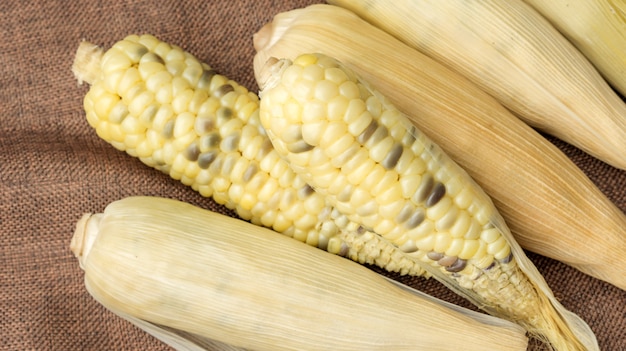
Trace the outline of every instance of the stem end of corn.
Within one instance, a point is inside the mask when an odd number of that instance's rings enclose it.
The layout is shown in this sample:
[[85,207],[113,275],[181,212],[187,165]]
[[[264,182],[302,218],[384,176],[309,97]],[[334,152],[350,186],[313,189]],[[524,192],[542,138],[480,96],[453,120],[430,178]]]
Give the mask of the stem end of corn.
[[105,50],[87,41],[82,41],[78,47],[72,67],[72,71],[80,86],[84,82],[91,84],[97,79],[100,74],[100,62]]
[[88,254],[98,233],[98,226],[102,215],[100,214],[85,213],[77,223],[73,236],[70,243],[70,249],[78,260],[81,268],[84,269],[84,261]]

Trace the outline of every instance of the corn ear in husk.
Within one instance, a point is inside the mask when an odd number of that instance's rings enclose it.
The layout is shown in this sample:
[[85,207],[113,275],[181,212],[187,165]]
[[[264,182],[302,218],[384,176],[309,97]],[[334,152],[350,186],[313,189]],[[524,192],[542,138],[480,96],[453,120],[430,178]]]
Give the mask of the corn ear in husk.
[[474,1],[439,0],[412,1],[404,0],[391,2],[374,0],[358,1],[331,0],[330,3],[346,7],[371,23],[468,78],[490,94],[530,125],[569,143],[615,167],[626,170],[626,105],[585,57],[542,16],[521,0],[502,1],[498,0]]
[[364,21],[348,10],[329,5],[315,5],[279,14],[255,35],[255,75],[270,57],[294,58],[305,52],[320,52],[336,58],[348,66],[381,92],[418,127],[468,172],[493,200],[517,240],[523,248],[561,261],[597,278],[626,290],[626,278],[620,265],[614,263],[626,261],[626,217],[565,154],[534,130],[517,118],[494,99],[468,80]]
[[547,19],[585,55],[612,86],[620,92],[622,96],[626,96],[626,2],[620,1],[579,0],[575,1],[559,0],[546,1],[538,0],[524,0]]
[[356,350],[417,350],[526,350],[527,340],[523,329],[505,321],[450,305],[399,285],[358,264],[280,235],[273,231],[171,199],[144,197],[130,197],[109,204],[103,213],[84,216],[78,224],[72,243],[72,248],[85,272],[85,285],[92,296],[104,306],[154,332],[154,327],[167,331],[171,329],[249,350]]

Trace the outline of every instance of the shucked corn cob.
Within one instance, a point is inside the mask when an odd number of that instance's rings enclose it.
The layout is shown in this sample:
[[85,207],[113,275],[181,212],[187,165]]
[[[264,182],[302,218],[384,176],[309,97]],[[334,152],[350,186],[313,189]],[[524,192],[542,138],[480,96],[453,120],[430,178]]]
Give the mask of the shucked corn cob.
[[270,228],[303,242],[352,259],[361,263],[375,264],[388,270],[414,275],[427,275],[418,265],[402,256],[393,246],[372,233],[365,232],[334,209],[291,170],[275,151],[258,122],[258,97],[243,87],[212,70],[209,66],[176,46],[165,43],[150,35],[137,36],[131,35],[116,44],[105,53],[99,48],[84,41],[78,49],[73,69],[79,81],[85,81],[92,85],[84,100],[87,120],[100,137],[119,149],[139,158],[142,162],[165,173],[233,210],[242,218]]
[[572,144],[614,167],[626,170],[626,104],[611,88],[586,58],[544,18],[521,0],[486,0],[478,1],[432,0],[417,1],[403,0],[391,2],[374,0],[360,1],[332,0],[328,2],[346,7],[371,23],[468,78],[494,97],[530,125]]
[[147,197],[130,197],[109,204],[103,213],[85,215],[78,223],[72,242],[72,249],[85,272],[85,285],[94,298],[115,313],[251,350],[486,350],[526,350],[527,339],[522,328],[511,323],[444,303],[426,295],[397,285],[364,267],[279,235],[267,229],[171,199]]
[[281,13],[254,35],[256,76],[269,56],[293,58],[302,53],[317,52],[331,55],[346,64],[380,91],[384,91],[387,98],[469,173],[494,201],[520,245],[524,248],[568,264],[584,272],[626,290],[626,276],[620,263],[626,261],[626,216],[564,153],[470,81],[358,17],[351,11],[331,5],[319,4]]
[[302,54],[292,61],[271,59],[260,72],[261,100],[260,119],[277,151],[287,159],[292,169],[350,219],[390,241],[442,282],[490,313],[519,323],[533,334],[548,341],[558,350],[598,350],[594,335],[585,323],[558,303],[536,269],[513,239],[506,225],[488,197],[469,176],[381,95],[336,60],[321,54]]

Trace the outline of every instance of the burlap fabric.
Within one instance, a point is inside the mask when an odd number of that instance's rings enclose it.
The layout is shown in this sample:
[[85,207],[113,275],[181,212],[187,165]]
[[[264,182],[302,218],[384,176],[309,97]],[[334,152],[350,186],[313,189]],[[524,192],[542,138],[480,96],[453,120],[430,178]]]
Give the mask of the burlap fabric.
[[[2,110],[0,128],[0,187],[2,199],[0,203],[0,350],[170,350],[166,346],[108,312],[91,299],[83,285],[83,274],[69,249],[69,242],[76,222],[83,212],[101,211],[109,202],[131,195],[154,195],[174,198],[219,211],[224,210],[181,184],[151,169],[100,140],[85,122],[81,100],[88,87],[78,86],[69,70],[78,42],[84,38],[107,47],[130,33],[149,33],[181,46],[212,65],[215,69],[256,92],[252,69],[252,34],[280,11],[303,6],[317,1],[241,1],[233,2],[184,0],[180,1],[23,1],[7,0],[0,2],[0,105]],[[529,254],[564,305],[585,319],[596,333],[603,350],[626,350],[626,292],[586,276],[558,262],[533,254]],[[558,141],[554,140],[622,210],[626,210],[626,173],[613,169]],[[413,286],[463,306],[472,307],[435,282],[392,276]],[[532,344],[531,349],[541,349],[540,345]]]

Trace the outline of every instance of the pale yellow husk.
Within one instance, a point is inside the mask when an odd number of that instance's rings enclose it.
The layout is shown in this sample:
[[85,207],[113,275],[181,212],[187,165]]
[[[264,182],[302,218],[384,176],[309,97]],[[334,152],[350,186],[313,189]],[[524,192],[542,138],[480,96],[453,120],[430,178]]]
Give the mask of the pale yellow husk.
[[554,26],[588,58],[611,85],[620,92],[622,96],[626,96],[626,3],[622,0],[613,1],[583,0],[572,1],[560,0],[545,1],[541,0],[524,0],[551,22]]
[[295,241],[270,230],[170,199],[146,197],[130,197],[109,204],[103,213],[84,216],[78,224],[72,243],[72,249],[85,272],[85,284],[91,295],[99,302],[116,313],[154,331],[155,324],[167,332],[171,328],[203,338],[250,350],[418,350],[526,350],[527,340],[522,329],[508,322],[450,305],[394,283],[358,264]]
[[626,290],[626,277],[618,262],[626,261],[626,216],[588,178],[573,162],[552,144],[512,114],[495,100],[466,79],[362,20],[349,11],[327,5],[314,5],[309,7],[279,14],[255,35],[255,72],[259,72],[269,56],[291,58],[306,52],[320,52],[337,58],[382,92],[426,134],[469,173],[494,201],[518,241],[524,248],[561,261]]
[[358,1],[333,0],[328,2],[350,9],[370,22],[471,80],[532,126],[574,145],[613,166],[626,170],[626,105],[585,57],[542,16],[521,0],[458,1],[454,0],[396,1]]

